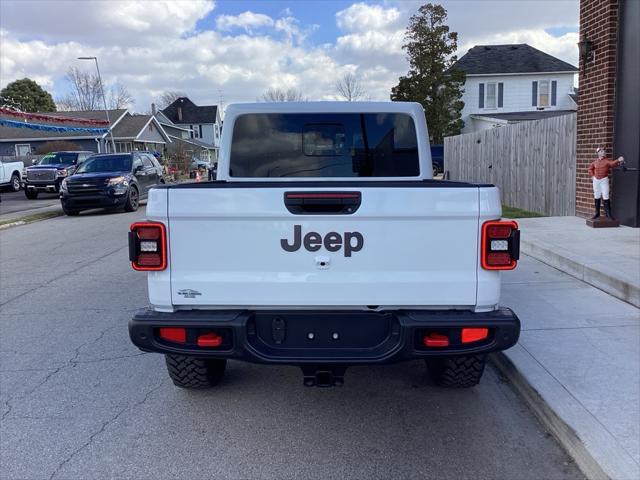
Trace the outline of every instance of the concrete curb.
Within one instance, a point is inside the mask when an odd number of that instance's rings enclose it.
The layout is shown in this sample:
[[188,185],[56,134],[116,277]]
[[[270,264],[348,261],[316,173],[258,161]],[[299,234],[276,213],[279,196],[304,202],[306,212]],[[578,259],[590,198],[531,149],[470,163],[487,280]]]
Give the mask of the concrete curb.
[[490,360],[500,373],[506,377],[534,414],[574,460],[586,477],[591,480],[631,480],[639,478],[640,470],[637,464],[602,424],[549,373],[519,344],[508,351],[491,354]]
[[521,239],[521,252],[574,277],[628,303],[640,308],[640,286],[636,285],[625,279],[603,271],[599,268],[589,266],[579,257],[566,250],[553,250],[541,247],[538,244]]

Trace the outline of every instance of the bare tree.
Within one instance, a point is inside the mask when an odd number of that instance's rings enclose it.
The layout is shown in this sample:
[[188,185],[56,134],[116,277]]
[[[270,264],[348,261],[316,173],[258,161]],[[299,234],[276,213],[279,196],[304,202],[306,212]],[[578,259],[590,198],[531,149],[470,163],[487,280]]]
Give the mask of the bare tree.
[[110,109],[126,109],[135,102],[132,96],[124,85],[120,82],[116,82],[115,84],[110,87],[109,92],[108,104]]
[[57,101],[58,110],[96,110],[100,108],[101,102],[101,95],[100,82],[98,76],[81,70],[75,67],[70,67],[65,77],[70,84],[71,90],[68,94]]
[[268,102],[294,102],[307,101],[302,92],[295,88],[286,89],[278,88],[269,88],[262,96],[262,100]]
[[347,101],[356,101],[364,98],[366,94],[360,80],[352,73],[347,73],[336,82],[335,88],[338,96]]
[[[71,87],[70,93],[58,99],[56,103],[58,110],[67,111],[99,110],[104,108],[99,77],[95,74],[80,70],[76,67],[72,67],[67,71],[66,78]],[[134,99],[125,86],[119,82],[115,82],[110,88],[105,88],[105,95],[108,95],[107,103],[109,108],[114,109],[118,109],[127,108],[130,104],[134,103]]]
[[164,91],[157,100],[156,103],[159,109],[161,110],[165,108],[171,104],[176,100],[181,97],[187,97],[186,93],[178,91]]

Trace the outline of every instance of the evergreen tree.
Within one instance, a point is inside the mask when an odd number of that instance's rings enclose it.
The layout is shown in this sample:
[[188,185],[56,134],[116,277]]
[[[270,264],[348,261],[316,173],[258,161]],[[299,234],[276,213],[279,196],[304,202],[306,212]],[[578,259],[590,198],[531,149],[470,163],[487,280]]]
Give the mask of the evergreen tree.
[[34,81],[28,78],[24,78],[10,83],[0,92],[0,106],[15,108],[25,112],[56,112],[56,106],[50,93],[45,90]]
[[446,23],[447,11],[440,5],[428,3],[422,6],[410,19],[406,30],[403,48],[406,52],[409,63],[409,71],[406,76],[400,77],[398,85],[392,88],[391,101],[414,101],[423,104],[432,143],[442,144],[444,136],[458,135],[464,124],[460,116],[465,103],[461,99],[465,76],[464,72],[450,68],[458,61],[454,54],[457,49],[457,32],[451,32]]

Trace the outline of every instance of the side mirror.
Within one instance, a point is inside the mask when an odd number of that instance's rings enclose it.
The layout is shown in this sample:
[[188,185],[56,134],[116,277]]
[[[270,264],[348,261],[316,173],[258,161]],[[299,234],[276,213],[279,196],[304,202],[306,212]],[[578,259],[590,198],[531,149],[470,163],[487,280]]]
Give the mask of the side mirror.
[[143,170],[143,165],[137,165],[134,170],[134,173],[137,173]]
[[32,165],[36,165],[38,163],[38,159],[32,159],[31,163]]

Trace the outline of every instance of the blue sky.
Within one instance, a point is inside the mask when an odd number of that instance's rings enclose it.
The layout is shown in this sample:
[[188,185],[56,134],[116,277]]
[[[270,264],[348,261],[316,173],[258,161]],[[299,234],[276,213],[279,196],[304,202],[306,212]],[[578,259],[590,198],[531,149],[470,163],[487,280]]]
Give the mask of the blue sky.
[[[424,3],[416,0],[347,1],[335,0],[271,1],[267,0],[147,0],[0,0],[0,88],[16,78],[31,77],[59,98],[69,89],[64,73],[72,66],[89,69],[89,62],[79,62],[75,57],[97,55],[106,84],[122,83],[136,99],[131,110],[146,111],[164,90],[182,91],[201,104],[217,103],[221,92],[226,101],[255,101],[269,88],[296,88],[311,100],[336,99],[335,82],[345,73],[354,73],[365,87],[366,98],[388,101],[390,90],[408,69],[402,48],[404,31],[409,18]],[[476,44],[526,43],[573,64],[577,63],[578,0],[441,0],[448,13],[448,25],[459,34],[459,57]]]

